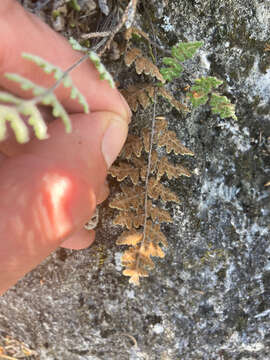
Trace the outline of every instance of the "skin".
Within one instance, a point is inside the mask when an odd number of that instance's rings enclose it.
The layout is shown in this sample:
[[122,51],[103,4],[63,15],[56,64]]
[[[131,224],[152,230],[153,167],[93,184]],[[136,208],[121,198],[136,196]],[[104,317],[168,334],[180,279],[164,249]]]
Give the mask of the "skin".
[[[71,75],[74,83],[85,96],[92,112],[88,115],[83,114],[80,104],[70,99],[68,90],[61,86],[56,90],[56,94],[69,113],[73,126],[72,134],[66,134],[62,122],[58,119],[48,124],[49,139],[41,141],[32,137],[28,144],[21,145],[16,142],[12,133],[0,144],[0,172],[1,176],[0,191],[0,294],[2,294],[42,261],[52,252],[60,246],[73,249],[81,249],[89,246],[94,240],[94,231],[86,231],[82,226],[91,218],[97,204],[103,201],[108,195],[106,180],[107,169],[117,157],[126,139],[131,114],[128,106],[117,90],[111,89],[107,83],[100,80],[96,71],[90,62],[85,62],[73,71]],[[33,64],[21,58],[21,52],[28,52],[42,57],[65,70],[80,57],[79,53],[72,50],[66,39],[53,31],[36,17],[28,13],[14,0],[0,1],[0,88],[25,98],[31,97],[31,93],[24,92],[16,85],[3,76],[6,71],[18,73],[45,87],[51,86],[55,81]],[[44,117],[49,119],[50,114],[44,113]]]

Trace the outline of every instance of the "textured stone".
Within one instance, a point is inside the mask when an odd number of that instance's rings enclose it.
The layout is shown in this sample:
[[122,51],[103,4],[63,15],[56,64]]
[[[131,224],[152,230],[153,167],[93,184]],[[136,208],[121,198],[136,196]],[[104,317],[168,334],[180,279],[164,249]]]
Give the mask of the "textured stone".
[[[184,122],[175,110],[171,111],[166,102],[159,101],[158,114],[166,115],[182,142],[195,153],[194,159],[185,161],[186,165],[195,172],[192,178],[166,182],[182,199],[181,205],[169,205],[175,223],[162,226],[170,244],[165,258],[156,262],[156,268],[149,278],[143,279],[140,289],[132,287],[119,271],[119,248],[113,244],[119,231],[111,223],[112,212],[105,207],[101,211],[96,244],[89,249],[77,252],[59,250],[0,298],[0,330],[26,342],[40,353],[40,359],[91,360],[109,360],[146,359],[152,360],[269,359],[270,347],[270,295],[269,190],[264,185],[270,178],[269,148],[270,122],[269,118],[270,52],[263,51],[270,36],[270,7],[268,1],[248,0],[213,1],[207,0],[159,0],[152,3],[153,23],[164,46],[168,48],[180,40],[187,41],[204,40],[204,45],[198,56],[186,65],[190,73],[179,82],[179,86],[186,85],[188,79],[208,75],[215,76],[227,82],[222,91],[236,104],[238,121],[230,119],[223,120],[211,114],[206,106],[193,111]],[[101,257],[105,264],[99,266]]]

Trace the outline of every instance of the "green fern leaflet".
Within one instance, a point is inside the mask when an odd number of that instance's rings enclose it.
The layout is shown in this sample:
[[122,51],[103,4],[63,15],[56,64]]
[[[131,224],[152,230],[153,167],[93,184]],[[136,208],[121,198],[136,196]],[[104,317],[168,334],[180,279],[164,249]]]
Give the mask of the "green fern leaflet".
[[209,98],[209,95],[213,89],[218,87],[219,86],[224,82],[214,77],[203,77],[195,80],[195,85],[191,87],[189,95],[190,99],[191,102],[194,107],[198,107],[200,105],[205,105]]
[[[45,88],[18,74],[6,73],[5,77],[12,81],[18,83],[23,90],[30,90],[35,97],[29,100],[17,97],[7,92],[0,92],[0,100],[7,104],[4,105],[0,104],[0,141],[5,138],[7,131],[6,123],[9,122],[14,132],[16,139],[20,144],[29,141],[29,133],[23,116],[27,116],[27,123],[32,126],[35,134],[38,139],[48,139],[47,126],[38,107],[39,103],[52,107],[52,112],[53,116],[61,118],[65,126],[66,132],[70,133],[72,130],[71,122],[68,114],[53,92],[53,88],[49,89]],[[46,74],[52,74],[56,80],[62,83],[65,88],[70,88],[70,98],[75,99],[82,105],[85,113],[89,113],[89,107],[85,98],[74,85],[70,76],[60,68],[35,55],[24,53],[21,55],[25,59],[34,63],[42,69]]]
[[188,42],[184,43],[178,43],[177,45],[173,46],[171,51],[172,57],[167,57],[163,58],[163,63],[169,67],[163,67],[160,71],[164,78],[166,80],[170,82],[177,78],[182,74],[183,68],[180,63],[193,57],[198,49],[203,45],[203,42]]
[[62,82],[65,88],[71,88],[71,96],[72,100],[77,98],[79,103],[82,105],[85,113],[89,113],[89,107],[87,102],[85,98],[73,84],[71,77],[67,74],[64,73],[62,69],[57,66],[54,65],[49,63],[45,60],[38,56],[26,53],[23,53],[22,56],[23,58],[33,62],[44,70],[44,72],[49,74],[53,73],[54,78],[57,80],[63,79]]
[[237,118],[235,114],[235,105],[231,104],[230,100],[225,96],[220,96],[219,94],[213,93],[211,97],[210,104],[213,113],[215,114],[219,114],[222,119],[226,118],[231,117],[236,120]]
[[101,62],[100,58],[95,52],[90,50],[87,48],[80,45],[79,42],[72,37],[71,38],[70,36],[69,41],[71,45],[74,50],[83,52],[88,54],[88,56],[90,60],[94,65],[96,69],[100,75],[100,79],[108,81],[110,86],[115,89],[115,83],[112,76]]

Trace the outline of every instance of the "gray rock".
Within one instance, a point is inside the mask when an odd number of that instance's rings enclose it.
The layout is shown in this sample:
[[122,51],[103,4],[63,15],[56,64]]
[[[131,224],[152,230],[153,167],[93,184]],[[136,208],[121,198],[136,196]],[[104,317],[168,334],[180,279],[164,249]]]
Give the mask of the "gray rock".
[[[195,158],[183,160],[188,168],[194,170],[193,178],[167,182],[173,190],[178,192],[182,200],[180,205],[168,205],[175,223],[162,226],[170,244],[165,258],[156,261],[156,267],[149,278],[145,278],[139,288],[132,287],[119,271],[120,249],[113,244],[120,230],[112,225],[111,212],[106,206],[101,210],[96,244],[89,249],[75,252],[60,249],[0,298],[0,331],[24,341],[40,354],[40,359],[91,360],[132,360],[146,359],[152,360],[269,359],[270,347],[270,296],[269,190],[264,185],[270,178],[269,154],[270,144],[269,96],[270,82],[270,52],[264,50],[270,35],[270,6],[268,1],[248,0],[213,1],[207,0],[159,0],[152,3],[153,23],[164,46],[168,48],[180,40],[185,41],[204,40],[204,45],[197,57],[187,63],[188,72],[179,83],[179,87],[188,83],[190,79],[209,74],[224,80],[223,92],[236,104],[237,121],[230,119],[223,120],[211,114],[206,106],[193,111],[185,120],[160,100],[158,108],[159,114],[165,115],[183,143],[195,152]],[[101,256],[105,264],[98,265]]]

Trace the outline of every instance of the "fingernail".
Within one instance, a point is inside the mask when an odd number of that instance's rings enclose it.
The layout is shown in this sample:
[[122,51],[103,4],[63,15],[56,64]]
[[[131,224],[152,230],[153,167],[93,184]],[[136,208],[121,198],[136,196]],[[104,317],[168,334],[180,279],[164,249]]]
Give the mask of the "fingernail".
[[102,152],[108,167],[109,168],[115,160],[119,154],[126,140],[127,135],[128,131],[128,126],[126,122],[119,117],[115,116],[110,123],[104,134],[102,142]]
[[130,123],[132,115],[131,109],[130,108],[126,100],[122,94],[120,92],[119,94],[120,96],[123,104],[126,110],[128,119],[128,123]]

